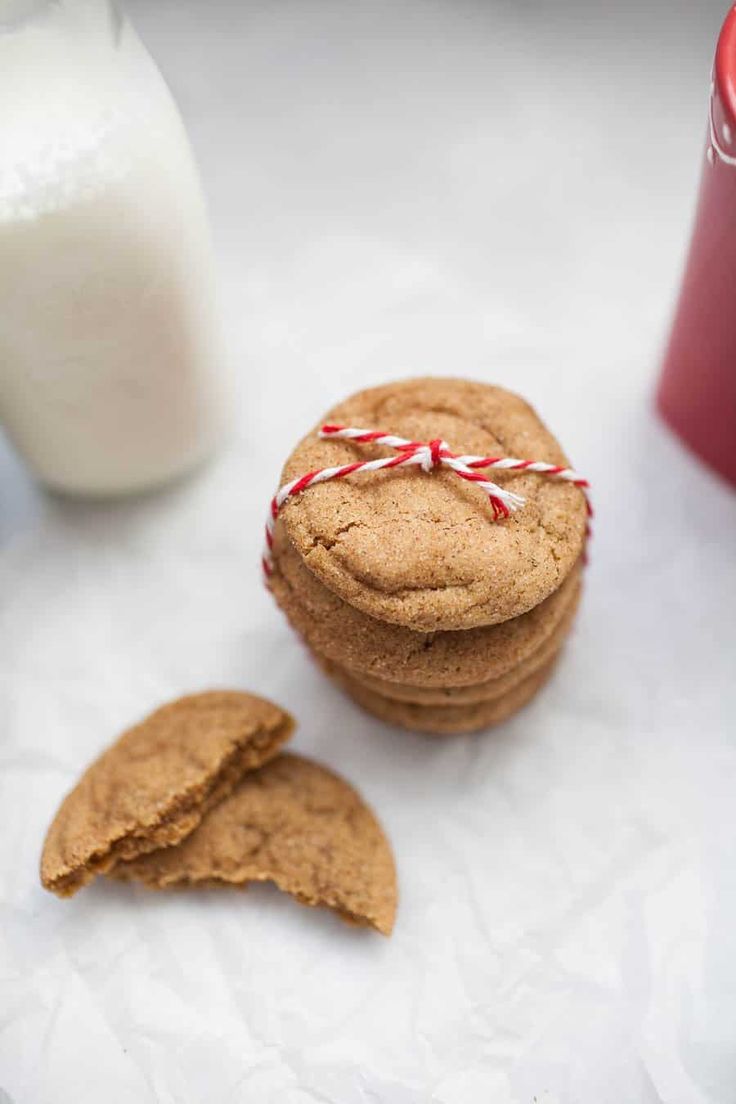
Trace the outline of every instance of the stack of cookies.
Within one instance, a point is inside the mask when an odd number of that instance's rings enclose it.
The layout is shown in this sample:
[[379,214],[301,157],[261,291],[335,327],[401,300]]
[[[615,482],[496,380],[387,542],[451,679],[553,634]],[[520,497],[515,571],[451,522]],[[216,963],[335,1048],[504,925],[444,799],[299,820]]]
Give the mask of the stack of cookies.
[[[415,465],[363,472],[311,485],[284,504],[275,527],[270,584],[275,599],[325,671],[361,706],[384,720],[414,730],[439,734],[478,731],[507,719],[530,700],[549,677],[574,620],[581,589],[581,564],[586,532],[586,501],[579,487],[527,471],[492,471],[494,483],[524,497],[524,505],[508,517],[495,521],[486,491],[443,468],[427,471]],[[567,467],[568,461],[554,438],[524,399],[498,387],[453,379],[426,378],[399,382],[361,392],[332,409],[296,448],[283,468],[282,485],[310,471],[388,456],[386,446],[318,436],[324,423],[378,430],[418,442],[443,441],[455,454],[522,458]]]

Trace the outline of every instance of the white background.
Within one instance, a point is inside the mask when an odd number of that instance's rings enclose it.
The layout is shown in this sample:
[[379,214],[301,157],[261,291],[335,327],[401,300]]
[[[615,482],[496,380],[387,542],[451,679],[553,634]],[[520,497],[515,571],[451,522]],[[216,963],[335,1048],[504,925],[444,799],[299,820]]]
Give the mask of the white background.
[[[736,497],[678,446],[652,415],[651,394],[685,245],[701,163],[710,57],[725,4],[465,2],[254,3],[135,0],[129,11],[174,88],[201,164],[218,252],[225,334],[241,393],[236,439],[205,472],[165,493],[118,504],[88,505],[43,496],[7,452],[1,454],[0,1088],[17,1104],[220,1104],[732,1104],[736,1099],[736,771],[734,666]],[[359,386],[417,373],[466,375],[515,387],[535,403],[593,484],[598,516],[581,623],[553,682],[519,718],[493,734],[435,742],[385,727],[356,711],[310,665],[261,586],[258,563],[263,511],[290,445],[333,402]],[[60,798],[89,760],[122,728],[168,697],[210,685],[239,686],[272,696],[299,716],[295,746],[331,764],[357,783],[383,819],[397,852],[402,904],[392,940],[352,929],[268,890],[157,896],[102,882],[65,903],[40,890],[36,870],[43,834]]]

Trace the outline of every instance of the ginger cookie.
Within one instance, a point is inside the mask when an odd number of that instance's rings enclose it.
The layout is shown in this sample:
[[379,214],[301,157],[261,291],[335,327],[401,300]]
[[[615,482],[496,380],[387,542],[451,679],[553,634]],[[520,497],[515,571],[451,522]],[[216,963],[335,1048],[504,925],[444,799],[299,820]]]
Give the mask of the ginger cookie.
[[211,691],[184,697],[161,707],[125,733],[91,765],[61,805],[47,833],[41,860],[41,879],[44,887],[66,898],[120,860],[178,843],[196,827],[207,810],[231,791],[244,772],[255,769],[274,756],[295,729],[292,716],[270,702],[250,694],[230,691]]
[[205,816],[197,829],[177,846],[149,853],[131,861],[120,862],[109,872],[112,878],[139,881],[152,888],[209,883],[245,884],[252,882],[270,881],[305,905],[329,907],[351,923],[370,926],[388,936],[393,928],[397,901],[396,872],[391,848],[380,824],[358,793],[344,780],[321,765],[297,755],[282,753],[259,770],[245,776],[231,793]]
[[352,677],[368,689],[387,698],[423,705],[457,705],[477,703],[499,699],[556,657],[566,642],[575,618],[582,586],[578,584],[574,597],[568,606],[561,622],[544,643],[514,669],[497,678],[488,680],[474,686],[450,687],[439,686],[434,688],[410,686],[368,676],[352,673]]
[[338,684],[366,711],[386,722],[411,730],[432,735],[449,735],[470,733],[487,729],[506,721],[530,701],[548,680],[554,668],[556,656],[552,661],[499,698],[470,704],[454,705],[425,705],[389,699],[367,688],[352,677],[332,666],[329,672],[331,678]]
[[345,602],[321,583],[306,567],[289,541],[280,522],[276,526],[273,551],[274,567],[270,582],[272,593],[296,632],[303,637],[313,651],[348,669],[355,675],[388,680],[407,686],[432,688],[471,686],[504,676],[529,659],[555,631],[575,597],[582,572],[577,564],[559,588],[542,603],[520,617],[494,625],[460,632],[446,631],[422,633],[374,619]]
[[[427,473],[416,467],[401,467],[315,484],[286,503],[281,514],[289,538],[309,569],[339,597],[372,617],[424,632],[468,629],[516,618],[539,604],[559,587],[580,557],[585,540],[586,504],[580,488],[529,472],[493,471],[495,482],[527,499],[525,505],[505,520],[494,522],[485,492],[443,469]],[[379,446],[316,436],[321,424],[334,423],[389,432],[417,441],[444,440],[455,453],[537,460],[567,467],[568,461],[555,439],[525,400],[501,388],[457,379],[421,378],[362,391],[332,409],[295,449],[282,472],[281,484],[312,470],[389,455]]]

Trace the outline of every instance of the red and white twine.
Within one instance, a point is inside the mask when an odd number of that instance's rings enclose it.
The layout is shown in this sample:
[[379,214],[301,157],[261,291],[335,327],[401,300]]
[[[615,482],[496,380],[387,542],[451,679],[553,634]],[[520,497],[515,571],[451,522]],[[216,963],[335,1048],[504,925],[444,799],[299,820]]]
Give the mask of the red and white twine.
[[427,442],[417,442],[381,432],[335,425],[324,425],[319,433],[319,437],[351,440],[361,444],[370,443],[391,448],[397,453],[387,457],[313,470],[289,482],[279,489],[272,499],[265,532],[266,541],[262,560],[265,576],[270,576],[272,569],[273,531],[280,511],[289,500],[313,485],[354,474],[404,466],[419,466],[426,474],[437,468],[447,468],[464,480],[474,483],[488,495],[494,521],[505,518],[526,503],[523,497],[502,487],[488,479],[478,469],[533,472],[547,477],[569,482],[581,489],[585,495],[588,517],[593,516],[588,491],[588,481],[571,469],[543,462],[504,457],[486,457],[453,453],[445,441],[437,439]]

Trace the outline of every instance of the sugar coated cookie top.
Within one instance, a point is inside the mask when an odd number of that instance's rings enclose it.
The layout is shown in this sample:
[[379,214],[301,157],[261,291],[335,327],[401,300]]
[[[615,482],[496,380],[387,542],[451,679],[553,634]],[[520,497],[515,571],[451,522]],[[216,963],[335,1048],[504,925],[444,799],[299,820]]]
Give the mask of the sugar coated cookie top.
[[[585,540],[586,504],[580,488],[535,473],[493,471],[488,478],[526,498],[526,504],[508,518],[495,522],[486,493],[447,471],[404,467],[362,474],[314,485],[285,504],[281,514],[290,540],[312,572],[342,599],[375,618],[423,631],[466,629],[501,622],[528,612],[560,586],[581,554]],[[321,424],[334,423],[387,432],[421,442],[442,438],[455,453],[525,459],[567,466],[567,457],[531,407],[518,396],[499,387],[456,379],[424,378],[398,382],[360,392],[330,410],[310,434],[297,446],[284,467],[282,484],[311,470],[388,455],[385,448],[316,436]]]

